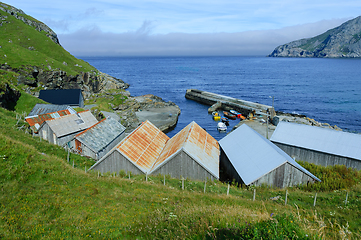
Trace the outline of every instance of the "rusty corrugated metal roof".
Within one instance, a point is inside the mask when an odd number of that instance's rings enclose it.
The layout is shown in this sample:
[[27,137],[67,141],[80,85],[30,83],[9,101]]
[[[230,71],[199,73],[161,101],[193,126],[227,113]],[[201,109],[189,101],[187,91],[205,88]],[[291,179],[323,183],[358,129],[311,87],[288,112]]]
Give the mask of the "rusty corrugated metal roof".
[[176,135],[168,141],[161,155],[154,165],[151,171],[154,171],[167,161],[171,158],[170,157],[181,149],[188,153],[189,155],[209,172],[217,178],[219,178],[219,156],[220,152],[218,143],[215,139],[196,123],[194,121],[183,129]]
[[152,171],[156,169],[160,165],[164,162],[171,156],[182,148],[185,143],[188,136],[191,128],[191,124],[189,124],[178,133],[175,135],[168,141],[161,154],[155,163],[152,169]]
[[147,120],[143,123],[122,141],[117,147],[118,151],[119,151],[137,166],[145,173],[150,170],[161,153],[166,143],[170,138]]
[[64,110],[62,110],[50,113],[43,114],[30,117],[26,118],[25,120],[29,123],[30,127],[34,132],[38,132],[38,130],[44,121],[59,118],[63,116],[69,115],[71,114],[69,110],[67,109]]

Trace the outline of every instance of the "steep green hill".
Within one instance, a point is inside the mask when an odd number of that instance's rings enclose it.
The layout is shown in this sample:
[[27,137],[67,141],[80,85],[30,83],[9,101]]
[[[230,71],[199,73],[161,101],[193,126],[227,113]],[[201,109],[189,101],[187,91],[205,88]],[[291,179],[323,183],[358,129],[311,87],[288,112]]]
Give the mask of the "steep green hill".
[[17,9],[4,3],[0,3],[0,55],[1,69],[8,69],[9,67],[15,71],[32,73],[35,67],[45,70],[54,70],[56,69],[64,71],[71,75],[76,75],[85,72],[95,71],[96,69],[82,60],[76,58],[66,51],[61,45],[56,43],[49,37],[44,24],[36,20]]
[[86,62],[73,56],[61,46],[57,37],[56,33],[43,23],[27,15],[21,10],[9,5],[0,2],[0,106],[7,107],[11,107],[11,102],[16,102],[17,96],[13,93],[17,90],[23,91],[35,95],[42,89],[82,89],[84,97],[87,97],[94,93],[100,93],[113,89],[123,90],[130,86],[121,80],[102,73]]
[[312,38],[303,39],[291,42],[277,47],[269,56],[272,57],[315,57],[338,58],[342,57],[351,58],[361,58],[361,16],[348,21],[338,27],[331,29],[324,33]]

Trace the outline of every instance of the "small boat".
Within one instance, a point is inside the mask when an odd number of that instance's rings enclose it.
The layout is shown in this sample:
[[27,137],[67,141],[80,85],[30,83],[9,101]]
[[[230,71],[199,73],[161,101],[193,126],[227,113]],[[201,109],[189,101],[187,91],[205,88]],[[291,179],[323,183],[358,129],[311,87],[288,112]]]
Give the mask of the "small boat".
[[234,110],[230,110],[229,112],[235,115],[236,115],[240,114],[238,112]]
[[224,116],[230,119],[234,120],[238,117],[237,116],[229,112],[225,111],[223,111]]
[[237,116],[237,118],[239,118],[243,120],[246,119],[241,113],[238,113],[238,112],[234,110],[230,110],[230,114],[231,113]]
[[221,120],[224,124],[225,123],[226,126],[229,126],[229,120],[227,118],[223,117],[222,116]]
[[218,112],[212,112],[213,120],[218,121],[222,120],[221,119],[221,117]]
[[217,124],[217,130],[221,132],[227,131],[227,126],[224,124],[226,123],[220,122]]

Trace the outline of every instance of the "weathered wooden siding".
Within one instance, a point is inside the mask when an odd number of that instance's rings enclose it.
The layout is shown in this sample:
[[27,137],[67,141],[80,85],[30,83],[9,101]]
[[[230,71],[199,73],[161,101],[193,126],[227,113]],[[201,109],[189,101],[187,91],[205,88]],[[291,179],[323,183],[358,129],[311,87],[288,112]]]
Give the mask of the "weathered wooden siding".
[[243,180],[240,177],[238,173],[233,166],[224,152],[222,148],[220,148],[220,177],[221,181],[229,181],[233,182],[233,180],[236,182],[240,184],[244,184]]
[[263,184],[269,185],[270,186],[282,188],[294,186],[301,184],[313,183],[314,181],[312,178],[292,165],[288,163],[286,163],[275,169],[269,173],[263,176],[259,179],[255,181],[251,184],[249,185],[260,186]]
[[356,159],[349,158],[330,154],[316,151],[288,145],[283,144],[275,142],[274,143],[290,156],[296,159],[297,160],[304,161],[324,166],[343,165],[347,167],[353,168],[359,170],[361,170],[361,161]]
[[132,174],[144,174],[144,173],[127,159],[123,156],[117,151],[114,151],[110,154],[104,159],[92,168],[92,170],[101,172],[102,173],[111,172],[109,173],[116,172],[121,172],[119,171],[123,170],[126,172],[132,172]]
[[211,174],[197,162],[190,157],[186,152],[180,151],[180,152],[167,161],[166,163],[152,173],[154,175],[160,174],[163,175],[169,175],[173,178],[188,178],[194,180],[201,180],[203,181],[208,179],[213,181],[216,178]]

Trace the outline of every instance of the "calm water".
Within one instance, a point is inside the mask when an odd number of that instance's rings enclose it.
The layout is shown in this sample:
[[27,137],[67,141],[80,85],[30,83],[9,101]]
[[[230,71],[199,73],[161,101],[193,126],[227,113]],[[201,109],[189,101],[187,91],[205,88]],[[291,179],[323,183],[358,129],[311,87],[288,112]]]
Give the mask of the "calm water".
[[[287,58],[247,57],[131,57],[127,58],[91,57],[80,57],[101,71],[123,80],[131,85],[128,90],[134,96],[146,94],[153,94],[162,98],[166,101],[171,101],[177,104],[182,110],[176,129],[167,134],[171,137],[192,121],[196,122],[218,140],[224,137],[226,133],[219,133],[216,129],[216,123],[207,112],[208,107],[193,101],[185,99],[186,89],[192,88],[211,92],[268,105],[272,105],[272,100],[270,96],[274,96],[274,106],[277,111],[302,114],[321,122],[326,122],[351,132],[361,132],[361,59],[309,59]],[[235,125],[237,121],[230,121],[231,125]]]

